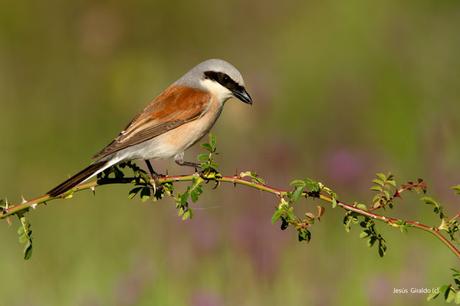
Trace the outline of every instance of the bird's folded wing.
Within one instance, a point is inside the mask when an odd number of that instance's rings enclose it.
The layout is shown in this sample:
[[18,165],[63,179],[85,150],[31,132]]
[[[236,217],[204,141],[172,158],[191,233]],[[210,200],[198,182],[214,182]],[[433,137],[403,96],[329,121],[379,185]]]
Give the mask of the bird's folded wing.
[[200,117],[206,112],[210,99],[209,93],[200,90],[187,87],[175,86],[171,86],[155,99],[139,114],[131,121],[128,125],[113,141],[92,158],[99,160],[121,150],[148,140],[160,135],[183,124],[194,120]]

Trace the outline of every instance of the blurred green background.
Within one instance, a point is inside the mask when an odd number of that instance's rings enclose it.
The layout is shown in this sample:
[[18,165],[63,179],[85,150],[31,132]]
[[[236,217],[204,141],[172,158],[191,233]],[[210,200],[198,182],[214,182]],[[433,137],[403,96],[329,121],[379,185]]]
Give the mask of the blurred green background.
[[[368,200],[373,194],[368,188],[376,171],[393,171],[401,181],[422,177],[429,182],[431,193],[455,213],[459,201],[448,187],[460,183],[460,144],[456,133],[460,127],[460,3],[456,1],[195,1],[55,1],[0,0],[0,196],[14,201],[39,195],[89,163],[92,155],[109,142],[141,108],[164,88],[201,60],[217,57],[228,60],[241,70],[255,102],[252,108],[235,100],[229,101],[213,132],[218,138],[222,173],[254,169],[272,185],[286,186],[292,178],[316,177],[336,190],[343,200]],[[194,219],[181,223],[170,199],[153,204],[127,200],[128,185],[99,188],[96,197],[85,191],[69,201],[57,201],[30,214],[35,240],[33,259],[24,262],[14,226],[1,223],[0,306],[82,305],[178,305],[205,306],[238,305],[424,305],[424,294],[393,295],[393,288],[430,288],[450,281],[450,268],[459,264],[450,251],[426,233],[410,230],[407,234],[379,225],[390,247],[383,260],[359,238],[357,228],[347,235],[341,223],[344,212],[327,208],[323,221],[313,227],[311,244],[297,243],[294,231],[281,232],[270,220],[277,199],[242,187],[225,186],[205,193],[196,206]],[[416,201],[417,197],[407,195],[395,214],[436,224],[429,209]],[[155,163],[161,170],[179,174],[186,172],[170,161]],[[185,155],[192,160],[199,150],[198,145]]]

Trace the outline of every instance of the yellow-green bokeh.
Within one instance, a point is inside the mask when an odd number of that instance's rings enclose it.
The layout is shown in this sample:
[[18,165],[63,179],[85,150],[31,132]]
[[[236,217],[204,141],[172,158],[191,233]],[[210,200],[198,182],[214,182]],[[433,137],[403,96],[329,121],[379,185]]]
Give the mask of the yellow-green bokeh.
[[[430,192],[455,213],[459,202],[448,187],[460,183],[460,145],[457,133],[460,127],[460,4],[456,1],[208,1],[54,1],[0,0],[0,196],[15,202],[39,195],[90,162],[90,157],[109,141],[153,97],[191,67],[205,59],[215,57],[227,59],[241,70],[254,101],[253,107],[231,100],[212,132],[217,136],[223,173],[252,169],[277,186],[286,186],[291,179],[307,177],[317,178],[335,189],[345,201],[370,199],[369,183],[376,171],[393,171],[401,181],[423,177],[430,184]],[[224,186],[215,191],[207,190],[196,206],[194,219],[181,223],[170,199],[154,204],[127,199],[127,186],[102,187],[95,197],[87,191],[68,201],[58,201],[30,213],[35,245],[32,260],[23,262],[14,225],[1,224],[0,305],[190,305],[194,306],[247,305],[421,305],[426,296],[393,294],[393,288],[432,287],[449,281],[450,268],[459,264],[449,250],[425,233],[412,230],[407,234],[379,225],[390,247],[383,260],[359,238],[357,229],[348,234],[342,229],[342,211],[328,208],[322,221],[313,228],[311,244],[297,243],[294,231],[281,232],[270,220],[277,199],[249,190]],[[397,212],[401,216],[434,224],[438,220],[413,196],[407,196]],[[170,161],[155,164],[170,173],[184,173]],[[192,160],[199,148],[195,148],[185,155]]]

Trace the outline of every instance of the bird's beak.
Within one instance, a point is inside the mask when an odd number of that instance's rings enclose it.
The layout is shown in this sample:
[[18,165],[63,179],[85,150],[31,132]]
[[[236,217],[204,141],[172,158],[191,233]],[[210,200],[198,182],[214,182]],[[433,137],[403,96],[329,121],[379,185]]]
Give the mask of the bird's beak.
[[239,87],[241,88],[236,89],[232,92],[235,97],[241,101],[248,104],[252,105],[253,102],[251,97],[244,87]]

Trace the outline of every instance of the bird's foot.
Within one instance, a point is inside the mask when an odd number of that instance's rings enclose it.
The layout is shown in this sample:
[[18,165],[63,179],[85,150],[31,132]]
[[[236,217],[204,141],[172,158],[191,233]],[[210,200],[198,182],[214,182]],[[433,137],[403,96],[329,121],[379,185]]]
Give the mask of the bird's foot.
[[163,187],[162,186],[160,180],[162,178],[166,177],[166,175],[158,173],[154,170],[149,160],[145,160],[151,178],[151,182],[154,193],[155,195],[159,189]]

